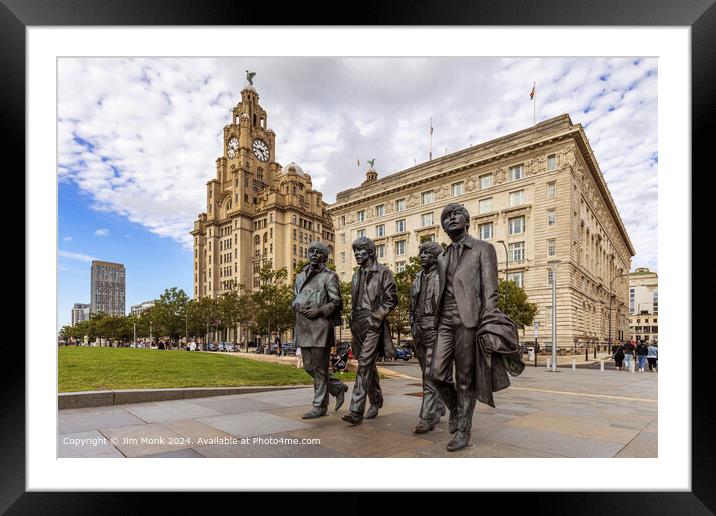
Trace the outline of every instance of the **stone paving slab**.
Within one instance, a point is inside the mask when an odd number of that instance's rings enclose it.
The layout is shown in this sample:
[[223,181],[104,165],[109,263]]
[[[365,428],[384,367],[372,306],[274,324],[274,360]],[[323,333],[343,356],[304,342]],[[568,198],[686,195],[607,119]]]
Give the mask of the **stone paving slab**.
[[[537,368],[511,380],[512,387],[495,393],[496,408],[478,403],[473,420],[472,447],[453,453],[446,452],[448,418],[444,417],[434,431],[423,435],[413,434],[421,402],[419,378],[381,380],[385,402],[377,418],[352,427],[339,418],[349,410],[351,388],[346,395],[346,402],[339,412],[333,411],[334,397],[330,398],[328,416],[313,420],[304,420],[300,417],[311,408],[312,388],[297,388],[281,392],[273,391],[97,408],[61,410],[58,419],[58,456],[92,457],[97,456],[160,457],[322,457],[516,457],[658,457],[658,435],[657,375],[643,376],[596,370],[564,370],[555,375]],[[148,438],[143,442],[81,448],[64,446],[59,442],[65,434],[82,438]],[[314,439],[311,444],[296,444],[285,439]]]
[[199,421],[237,437],[250,437],[270,434],[300,429],[310,429],[311,425],[298,421],[278,416],[264,412],[246,412],[248,413],[216,416],[198,419]]
[[65,434],[96,430],[101,427],[111,428],[135,425],[145,423],[144,420],[128,412],[122,408],[110,406],[112,407],[99,407],[84,409],[73,409],[63,410],[58,412],[58,434]]
[[149,423],[158,423],[219,415],[222,415],[220,411],[204,407],[192,402],[178,400],[173,401],[142,403],[127,405],[123,407],[126,411],[140,418]]

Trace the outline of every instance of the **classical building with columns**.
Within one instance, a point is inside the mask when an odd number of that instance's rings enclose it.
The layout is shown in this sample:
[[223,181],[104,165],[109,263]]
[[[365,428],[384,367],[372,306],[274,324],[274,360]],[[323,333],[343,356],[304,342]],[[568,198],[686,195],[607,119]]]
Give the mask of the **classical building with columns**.
[[[350,281],[354,265],[351,244],[360,234],[369,237],[376,243],[378,260],[396,272],[403,269],[411,256],[417,256],[419,244],[428,238],[448,244],[449,238],[440,225],[440,212],[447,203],[463,203],[471,214],[469,233],[496,246],[500,278],[508,278],[524,288],[530,301],[539,305],[536,318],[540,346],[551,346],[552,324],[552,276],[547,262],[561,260],[556,275],[557,303],[557,348],[565,350],[605,344],[610,327],[614,338],[629,334],[628,273],[635,251],[596,160],[583,127],[565,114],[539,123],[534,126],[415,166],[378,179],[378,171],[370,167],[362,184],[337,194],[336,201],[329,209],[336,237],[334,260],[341,281]],[[534,341],[534,329],[530,327],[520,331],[522,342]]]
[[199,215],[191,233],[194,239],[194,298],[217,297],[238,283],[255,290],[259,285],[259,270],[262,264],[270,260],[276,270],[287,266],[289,272],[289,281],[293,281],[293,270],[301,259],[307,259],[308,244],[314,240],[322,240],[333,253],[333,232],[331,220],[321,193],[313,189],[311,178],[299,165],[292,163],[282,167],[275,159],[276,134],[268,126],[268,115],[259,103],[259,95],[253,85],[247,84],[241,92],[241,101],[233,108],[231,122],[223,128],[223,154],[217,158],[215,177],[206,184],[207,211]]
[[653,341],[658,341],[658,274],[643,267],[629,273],[629,326],[629,338],[638,340]]

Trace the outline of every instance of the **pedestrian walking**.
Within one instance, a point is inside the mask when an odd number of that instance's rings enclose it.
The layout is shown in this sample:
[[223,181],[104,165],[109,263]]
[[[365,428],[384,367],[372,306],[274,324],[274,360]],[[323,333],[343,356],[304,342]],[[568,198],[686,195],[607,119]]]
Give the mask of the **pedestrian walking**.
[[658,348],[655,342],[653,340],[648,347],[648,352],[647,356],[649,371],[657,371]]
[[624,351],[623,344],[616,345],[616,349],[613,354],[613,357],[615,361],[615,365],[616,369],[620,371],[622,367],[625,355],[624,356]]
[[635,350],[635,346],[632,341],[626,341],[622,347],[622,349],[624,356],[624,361],[625,371],[630,371],[632,362],[634,360]]
[[647,359],[648,351],[648,347],[642,339],[636,346],[636,355],[638,363],[638,367],[640,372],[644,372]]

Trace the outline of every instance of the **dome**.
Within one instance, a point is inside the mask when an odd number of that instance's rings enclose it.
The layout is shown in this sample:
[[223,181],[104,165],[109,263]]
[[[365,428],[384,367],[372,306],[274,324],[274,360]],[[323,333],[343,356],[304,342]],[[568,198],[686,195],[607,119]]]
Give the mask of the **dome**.
[[282,168],[282,174],[294,174],[302,177],[306,176],[302,168],[293,162],[292,162]]
[[270,128],[266,130],[267,134],[275,134],[275,132]]

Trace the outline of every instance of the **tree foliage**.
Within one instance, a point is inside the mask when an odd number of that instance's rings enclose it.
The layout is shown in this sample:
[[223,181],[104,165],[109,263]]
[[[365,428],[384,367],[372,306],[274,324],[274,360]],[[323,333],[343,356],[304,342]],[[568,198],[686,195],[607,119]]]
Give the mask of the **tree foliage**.
[[529,302],[524,289],[518,286],[512,281],[499,280],[499,299],[498,306],[501,311],[510,317],[515,324],[522,329],[526,326],[531,325],[537,312],[537,305]]
[[389,314],[388,319],[392,331],[396,333],[400,343],[400,335],[410,335],[409,317],[410,301],[410,289],[416,275],[421,269],[421,265],[418,257],[413,256],[409,260],[404,270],[394,274],[397,290],[398,303],[395,309]]
[[255,306],[255,316],[251,329],[257,333],[262,333],[268,336],[274,331],[282,332],[295,325],[295,315],[292,308],[293,294],[293,287],[287,283],[288,272],[285,267],[277,270],[273,269],[272,260],[266,260],[259,271],[259,289],[251,295]]

